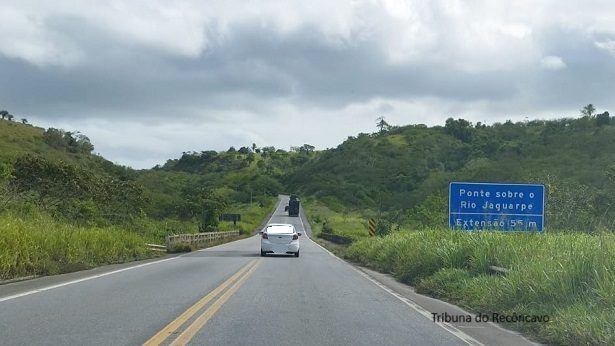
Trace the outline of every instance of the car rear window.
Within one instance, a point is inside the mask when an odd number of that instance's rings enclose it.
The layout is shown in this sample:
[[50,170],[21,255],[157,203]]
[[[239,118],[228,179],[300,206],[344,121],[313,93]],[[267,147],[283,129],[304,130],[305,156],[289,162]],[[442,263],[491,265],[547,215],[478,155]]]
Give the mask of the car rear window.
[[266,232],[270,234],[274,234],[293,233],[294,231],[294,227],[290,226],[269,226],[271,227],[267,227]]

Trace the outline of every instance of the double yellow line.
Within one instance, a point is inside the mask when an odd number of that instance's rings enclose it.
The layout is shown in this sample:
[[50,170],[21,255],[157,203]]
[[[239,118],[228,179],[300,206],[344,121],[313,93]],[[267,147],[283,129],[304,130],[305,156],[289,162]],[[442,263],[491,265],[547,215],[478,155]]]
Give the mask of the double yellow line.
[[259,264],[261,259],[256,259],[251,261],[243,267],[236,273],[188,309],[147,341],[143,344],[147,346],[160,345],[170,336],[174,334],[190,319],[199,311],[222,292],[225,292],[206,309],[174,340],[169,345],[186,345],[220,308],[242,285],[253,272]]

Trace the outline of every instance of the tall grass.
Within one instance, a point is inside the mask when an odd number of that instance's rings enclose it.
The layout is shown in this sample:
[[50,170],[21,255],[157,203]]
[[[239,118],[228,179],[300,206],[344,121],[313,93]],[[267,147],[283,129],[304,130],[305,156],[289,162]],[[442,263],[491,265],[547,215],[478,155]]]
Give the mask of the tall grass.
[[339,213],[332,210],[316,200],[308,200],[304,199],[301,206],[304,207],[309,221],[312,226],[312,230],[317,234],[323,231],[323,227],[328,227],[334,234],[351,238],[357,240],[368,236],[367,218],[356,212],[351,212]]
[[277,198],[271,197],[262,206],[257,203],[236,204],[228,207],[225,213],[236,213],[241,215],[241,220],[235,224],[232,222],[220,222],[217,228],[218,231],[225,231],[238,230],[242,234],[249,234],[257,229],[270,212],[277,201]]
[[43,215],[32,215],[27,219],[4,213],[0,217],[0,280],[31,275],[46,275],[55,274],[88,268],[99,265],[123,262],[151,257],[153,254],[146,248],[144,239],[138,235],[121,229],[111,227],[103,228],[93,228],[79,227],[59,222]]
[[[486,232],[478,233],[457,232],[445,230],[426,230],[413,232],[398,232],[382,238],[363,239],[352,244],[345,254],[347,258],[382,271],[389,272],[401,281],[415,286],[420,291],[450,300],[477,312],[517,313],[547,315],[552,319],[549,323],[517,323],[514,327],[531,332],[546,342],[564,345],[615,344],[615,275],[615,234],[594,235],[577,233],[525,234],[513,234]],[[490,275],[488,267],[492,265],[509,268],[507,276]]]
[[[152,257],[159,254],[146,249],[145,243],[154,243],[163,244],[166,235],[171,234],[194,233],[198,231],[198,223],[191,221],[165,220],[153,220],[146,217],[134,220],[124,228],[115,226],[103,227],[79,226],[53,218],[35,210],[29,210],[16,213],[0,213],[0,280],[33,275],[51,275],[94,267],[99,265],[124,262]],[[231,223],[220,223],[219,231],[238,230],[246,234],[256,229],[270,211],[276,199],[272,198],[267,205],[260,206],[255,203],[251,205],[245,204],[230,207],[228,212],[241,213],[242,219],[236,226]]]

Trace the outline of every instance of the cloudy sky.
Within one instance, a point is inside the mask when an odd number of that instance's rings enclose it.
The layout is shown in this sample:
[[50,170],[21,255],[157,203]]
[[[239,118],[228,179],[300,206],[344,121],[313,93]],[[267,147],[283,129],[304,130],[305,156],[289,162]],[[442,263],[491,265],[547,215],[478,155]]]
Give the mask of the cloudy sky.
[[6,0],[0,1],[0,107],[39,126],[78,130],[90,137],[98,152],[114,162],[143,169],[179,156],[183,151],[224,150],[231,146],[270,145],[285,149],[308,142],[320,149],[336,146],[349,136],[376,130],[375,119],[380,115],[393,125],[417,124],[440,125],[450,116],[491,123],[498,121],[577,116],[581,107],[592,102],[599,111],[615,109],[615,3],[611,0],[521,0],[509,1],[475,0],[290,1],[114,0],[100,1],[60,0],[50,1]]

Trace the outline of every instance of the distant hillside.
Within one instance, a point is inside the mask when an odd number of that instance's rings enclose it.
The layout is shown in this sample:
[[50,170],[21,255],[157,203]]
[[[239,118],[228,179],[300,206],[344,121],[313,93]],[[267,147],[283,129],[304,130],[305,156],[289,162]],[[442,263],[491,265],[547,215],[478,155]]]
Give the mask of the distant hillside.
[[146,193],[151,202],[150,214],[159,217],[185,217],[184,212],[196,213],[198,209],[194,207],[204,202],[212,205],[234,203],[264,203],[270,198],[284,192],[290,192],[285,183],[288,175],[316,156],[311,146],[304,146],[289,152],[271,147],[257,148],[254,144],[253,148],[243,147],[237,150],[232,148],[225,152],[208,151],[184,153],[179,159],[168,160],[164,166],[138,172],[138,182],[146,187]]
[[371,134],[360,134],[356,137],[350,137],[336,148],[328,150],[293,173],[287,181],[289,188],[320,198],[340,210],[348,208],[369,209],[395,213],[395,221],[402,222],[408,218],[423,224],[438,223],[445,217],[449,181],[521,182],[546,184],[549,192],[548,212],[550,216],[551,226],[588,228],[613,226],[615,195],[615,127],[608,113],[590,118],[498,123],[491,126],[470,123],[462,119],[448,119],[445,126],[427,127],[423,125],[404,126]]
[[141,214],[146,202],[143,198],[142,188],[134,182],[135,171],[126,167],[119,166],[93,153],[94,147],[85,135],[53,128],[45,129],[7,120],[0,120],[0,211],[9,210],[23,214],[35,213],[41,211],[68,222],[103,225],[128,223]]
[[[443,126],[414,125],[399,127],[383,127],[378,133],[353,135],[336,148],[318,152],[307,143],[288,152],[271,147],[231,148],[225,152],[208,151],[184,153],[180,158],[168,160],[165,165],[138,171],[116,165],[92,153],[94,147],[84,135],[52,129],[43,129],[8,121],[0,121],[0,161],[12,162],[26,154],[36,154],[63,175],[66,189],[74,180],[72,174],[90,177],[83,181],[100,187],[94,192],[81,191],[73,210],[65,214],[79,213],[90,200],[104,204],[114,199],[112,191],[129,191],[123,201],[113,201],[114,211],[123,203],[133,202],[127,210],[159,219],[191,220],[208,218],[207,223],[215,224],[215,215],[234,203],[263,203],[282,192],[314,197],[337,211],[355,210],[388,218],[393,223],[408,223],[420,226],[441,226],[445,224],[449,181],[521,182],[546,184],[548,193],[547,214],[547,227],[590,230],[615,227],[615,151],[615,126],[607,112],[596,116],[557,120],[497,123],[492,125],[474,124],[462,119],[448,119]],[[36,174],[47,175],[47,163],[31,159],[23,160],[22,165],[14,165],[24,168],[33,189],[41,184],[34,184]]]
[[226,152],[209,151],[184,153],[181,158],[168,160],[166,164],[152,169],[138,171],[115,164],[93,153],[94,147],[86,136],[77,132],[69,132],[54,128],[44,129],[7,120],[0,120],[0,211],[4,205],[13,210],[42,210],[64,220],[79,223],[136,225],[143,218],[191,222],[205,228],[214,229],[219,214],[230,208],[238,208],[244,204],[268,206],[279,193],[285,191],[284,180],[289,173],[315,155],[311,146],[307,145],[288,152],[271,147],[230,149]]
[[42,140],[43,134],[45,130],[41,128],[6,120],[0,120],[0,156],[4,157],[13,156],[18,153],[33,152],[42,152],[50,149]]
[[100,156],[93,153],[94,147],[86,135],[52,128],[47,129],[8,120],[0,120],[0,161],[11,161],[25,154],[35,154],[55,162],[61,161],[88,169],[92,169],[109,174],[125,176],[127,171],[133,171],[126,167],[116,165]]

